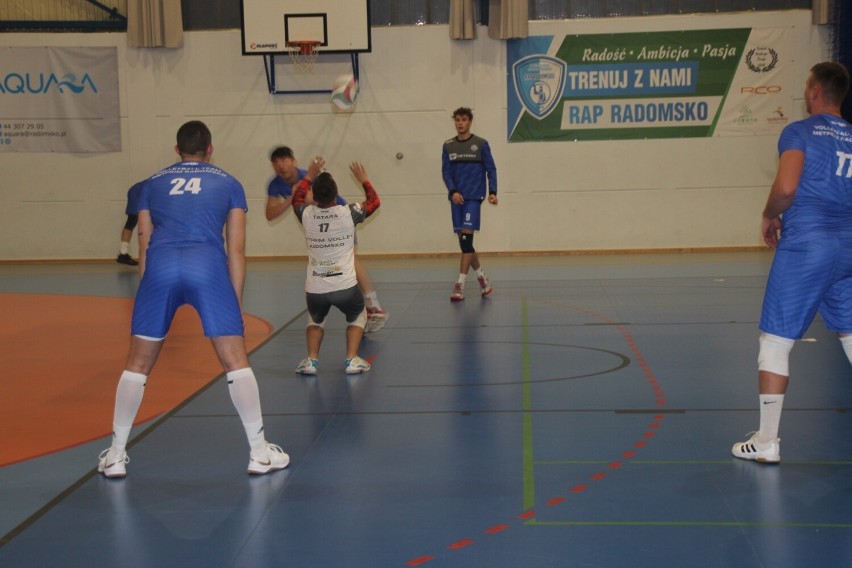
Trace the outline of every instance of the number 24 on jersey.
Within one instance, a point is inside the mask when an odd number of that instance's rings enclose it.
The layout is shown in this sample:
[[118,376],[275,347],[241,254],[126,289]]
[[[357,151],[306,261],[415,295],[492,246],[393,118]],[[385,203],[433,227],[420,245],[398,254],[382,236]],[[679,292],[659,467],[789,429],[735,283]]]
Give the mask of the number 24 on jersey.
[[172,188],[168,195],[182,195],[186,193],[198,194],[201,190],[201,178],[195,177],[188,179],[178,177],[171,179]]

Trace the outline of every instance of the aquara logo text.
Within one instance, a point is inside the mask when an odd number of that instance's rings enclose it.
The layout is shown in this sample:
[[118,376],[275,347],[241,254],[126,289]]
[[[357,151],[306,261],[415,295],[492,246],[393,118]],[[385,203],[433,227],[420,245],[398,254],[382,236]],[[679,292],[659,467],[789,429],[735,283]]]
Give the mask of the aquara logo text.
[[68,73],[58,76],[54,73],[31,73],[27,72],[21,73],[12,72],[5,75],[0,82],[0,94],[41,94],[60,93],[83,94],[87,89],[94,93],[98,92],[97,86],[87,72],[78,78],[78,74]]

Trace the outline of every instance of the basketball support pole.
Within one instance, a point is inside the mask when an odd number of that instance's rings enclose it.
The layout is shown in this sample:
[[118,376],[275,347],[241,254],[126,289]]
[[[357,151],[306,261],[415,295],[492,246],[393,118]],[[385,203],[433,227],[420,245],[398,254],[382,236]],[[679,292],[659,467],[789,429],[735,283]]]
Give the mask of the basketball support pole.
[[[332,93],[333,89],[317,89],[295,90],[279,89],[276,82],[275,63],[275,54],[269,54],[263,56],[265,71],[269,93],[274,95],[281,94],[328,94]],[[357,51],[350,53],[352,69],[352,73],[356,80],[359,81],[359,60]]]

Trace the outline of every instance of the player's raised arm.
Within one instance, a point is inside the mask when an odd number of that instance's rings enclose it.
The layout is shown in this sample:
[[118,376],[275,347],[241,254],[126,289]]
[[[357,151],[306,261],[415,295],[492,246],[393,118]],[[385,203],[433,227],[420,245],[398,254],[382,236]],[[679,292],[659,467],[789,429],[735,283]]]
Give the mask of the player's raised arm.
[[379,197],[372,185],[367,174],[365,167],[360,162],[352,162],[350,165],[350,170],[354,177],[361,183],[365,193],[366,199],[361,205],[361,207],[367,217],[380,207],[381,202]]
[[309,197],[312,182],[323,169],[325,165],[325,160],[320,156],[316,156],[312,161],[305,176],[293,190],[292,199],[292,206],[300,222],[301,222],[302,214],[306,206],[312,203],[313,199]]

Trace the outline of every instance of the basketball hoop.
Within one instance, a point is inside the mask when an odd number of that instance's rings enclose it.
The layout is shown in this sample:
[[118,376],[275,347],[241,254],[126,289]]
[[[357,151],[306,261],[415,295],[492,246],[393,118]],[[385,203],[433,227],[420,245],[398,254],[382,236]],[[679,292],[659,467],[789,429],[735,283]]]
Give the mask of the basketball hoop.
[[312,72],[314,63],[318,55],[318,48],[322,43],[319,41],[302,40],[298,41],[291,41],[286,44],[289,49],[289,54],[295,69],[304,73],[308,73]]

